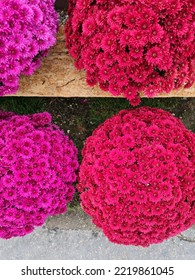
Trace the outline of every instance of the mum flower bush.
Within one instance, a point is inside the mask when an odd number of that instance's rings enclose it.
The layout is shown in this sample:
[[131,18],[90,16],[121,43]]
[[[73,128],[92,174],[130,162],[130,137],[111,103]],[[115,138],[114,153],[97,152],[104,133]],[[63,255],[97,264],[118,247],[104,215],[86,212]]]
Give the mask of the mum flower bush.
[[51,117],[47,112],[37,114],[24,116],[16,115],[12,113],[0,113],[0,211],[0,237],[6,239],[17,236],[23,236],[33,231],[36,226],[42,226],[48,216],[64,213],[68,202],[72,200],[74,192],[73,184],[76,179],[76,171],[78,167],[77,150],[72,141],[55,125],[51,124]]
[[73,0],[69,2],[69,18],[66,25],[66,44],[71,55],[75,61],[75,66],[79,69],[86,69],[86,81],[91,87],[98,83],[101,89],[109,92],[115,96],[122,94],[128,99],[132,105],[139,105],[140,99],[137,92],[144,92],[146,96],[151,97],[155,96],[159,93],[164,92],[169,93],[171,90],[180,88],[182,86],[189,87],[195,82],[195,73],[194,69],[195,61],[195,27],[194,23],[195,15],[195,5],[193,0],[164,0],[160,1],[152,0],[139,0],[135,1],[123,0],[106,1],[104,0]]
[[80,168],[78,189],[81,193],[81,204],[85,212],[92,217],[92,221],[96,226],[100,227],[111,242],[128,245],[147,246],[153,243],[158,243],[185,230],[195,223],[195,139],[194,134],[186,129],[180,120],[174,117],[168,112],[158,109],[144,107],[133,110],[123,110],[99,126],[87,140],[82,152],[83,158]]
[[19,81],[20,75],[32,75],[36,69],[40,66],[42,58],[46,56],[50,47],[54,45],[56,41],[57,26],[58,18],[57,14],[54,9],[55,0],[1,0],[0,3],[0,96],[15,93],[19,87]]

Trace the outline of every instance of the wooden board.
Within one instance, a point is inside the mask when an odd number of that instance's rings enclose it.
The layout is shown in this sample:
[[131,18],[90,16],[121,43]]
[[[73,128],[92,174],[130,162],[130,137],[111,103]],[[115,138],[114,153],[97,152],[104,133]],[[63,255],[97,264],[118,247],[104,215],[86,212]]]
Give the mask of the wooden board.
[[[61,26],[58,34],[56,46],[53,47],[47,57],[43,59],[42,66],[30,77],[22,77],[20,81],[20,88],[18,92],[13,96],[26,96],[33,97],[31,96],[44,97],[113,97],[112,95],[103,91],[97,86],[93,87],[89,87],[86,83],[85,78],[85,71],[80,71],[76,70],[74,66],[73,61],[65,47],[65,41],[63,31],[64,27]],[[172,91],[169,95],[161,93],[158,97],[195,97],[195,83],[191,88],[187,89],[181,89],[176,91]]]

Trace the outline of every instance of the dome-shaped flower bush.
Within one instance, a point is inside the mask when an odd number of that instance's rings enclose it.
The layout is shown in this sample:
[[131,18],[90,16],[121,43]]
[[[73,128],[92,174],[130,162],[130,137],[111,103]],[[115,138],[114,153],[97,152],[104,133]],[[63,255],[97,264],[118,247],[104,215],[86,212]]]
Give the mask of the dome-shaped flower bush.
[[159,1],[155,0],[139,0],[135,1],[125,0],[115,0],[111,1],[107,0],[71,0],[69,3],[69,19],[66,26],[66,44],[77,68],[86,70],[86,75],[87,83],[92,86],[99,83],[101,89],[110,92],[116,96],[122,94],[130,101],[132,105],[137,105],[140,101],[138,96],[138,92],[144,92],[146,96],[152,97],[162,92],[168,93],[173,89],[177,89],[183,86],[190,87],[195,80],[195,39],[194,35],[195,31],[195,2],[192,0],[165,0]]
[[47,216],[64,213],[68,202],[72,200],[74,192],[73,184],[76,179],[76,171],[78,167],[77,150],[73,143],[56,125],[52,125],[51,121],[51,117],[47,112],[37,114],[24,116],[16,115],[12,113],[0,113],[0,238],[6,239],[17,236],[22,236],[32,232],[35,227],[43,225]]
[[54,7],[55,0],[1,0],[0,3],[0,96],[15,93],[18,89],[20,75],[32,75],[36,69],[40,66],[42,58],[47,55],[49,48],[55,44],[56,40],[57,27],[58,17]]
[[154,109],[146,107],[133,110],[124,110],[106,121],[95,130],[87,140],[82,152],[83,160],[80,168],[78,189],[81,193],[81,204],[85,212],[91,216],[94,224],[101,228],[110,241],[121,244],[147,246],[153,243],[158,243],[183,231],[195,223],[195,139],[194,134],[186,129],[179,119],[175,118],[169,113],[160,109]]

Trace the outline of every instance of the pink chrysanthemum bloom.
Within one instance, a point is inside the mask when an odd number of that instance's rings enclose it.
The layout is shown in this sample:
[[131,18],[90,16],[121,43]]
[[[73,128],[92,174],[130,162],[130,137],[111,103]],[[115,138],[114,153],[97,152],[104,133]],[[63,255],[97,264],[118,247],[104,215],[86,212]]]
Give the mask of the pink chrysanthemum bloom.
[[194,133],[186,129],[180,120],[174,117],[168,112],[158,109],[145,107],[134,110],[123,110],[99,126],[87,140],[82,152],[83,158],[80,170],[77,188],[81,194],[81,205],[85,212],[91,216],[94,224],[101,228],[111,242],[128,245],[145,246],[155,243],[159,243],[185,230],[195,223],[195,137]]
[[52,120],[51,115],[46,112],[32,115],[22,116],[16,115],[12,113],[6,113],[0,112],[0,210],[0,238],[8,239],[17,236],[22,236],[31,232],[37,226],[42,226],[47,217],[65,212],[67,203],[72,200],[75,190],[73,184],[76,180],[76,176],[78,165],[77,150],[73,143],[57,126],[52,124]]
[[[195,80],[195,73],[194,69],[195,57],[195,26],[194,22],[195,12],[195,5],[193,0],[164,0],[160,1],[142,0],[135,1],[123,0],[110,1],[106,0],[102,1],[98,1],[88,0],[83,2],[80,0],[69,0],[69,17],[65,28],[66,44],[70,54],[74,58],[76,68],[86,70],[86,81],[91,86],[98,84],[103,91],[108,91],[115,96],[122,95],[128,99],[133,106],[137,106],[140,102],[139,92],[143,92],[148,97],[153,97],[163,92],[168,94],[172,90],[182,87],[188,87],[192,86]],[[10,79],[10,84],[15,82]],[[116,69],[121,76],[117,75]]]
[[14,93],[18,90],[20,75],[32,75],[34,72],[41,64],[41,59],[47,55],[49,48],[55,44],[56,40],[58,17],[54,7],[55,0],[34,1],[24,0],[1,0],[0,3],[0,96]]

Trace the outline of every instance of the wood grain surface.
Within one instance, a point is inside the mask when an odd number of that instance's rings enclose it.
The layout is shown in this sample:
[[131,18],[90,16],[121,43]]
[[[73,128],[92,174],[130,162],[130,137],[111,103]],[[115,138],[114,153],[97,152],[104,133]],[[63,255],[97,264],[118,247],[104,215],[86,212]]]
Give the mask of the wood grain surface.
[[[94,87],[90,87],[86,84],[85,77],[85,71],[79,71],[74,68],[73,60],[68,53],[67,49],[65,47],[65,41],[63,31],[64,27],[61,25],[57,38],[57,44],[50,51],[49,55],[43,59],[42,66],[30,77],[21,77],[20,82],[20,88],[18,92],[13,96],[26,96],[33,97],[31,96],[44,97],[109,97],[113,97],[112,95],[101,90],[98,85]],[[161,94],[156,97],[195,97],[195,83],[191,88],[185,89],[175,90],[168,94]],[[144,96],[141,94],[142,98]]]

